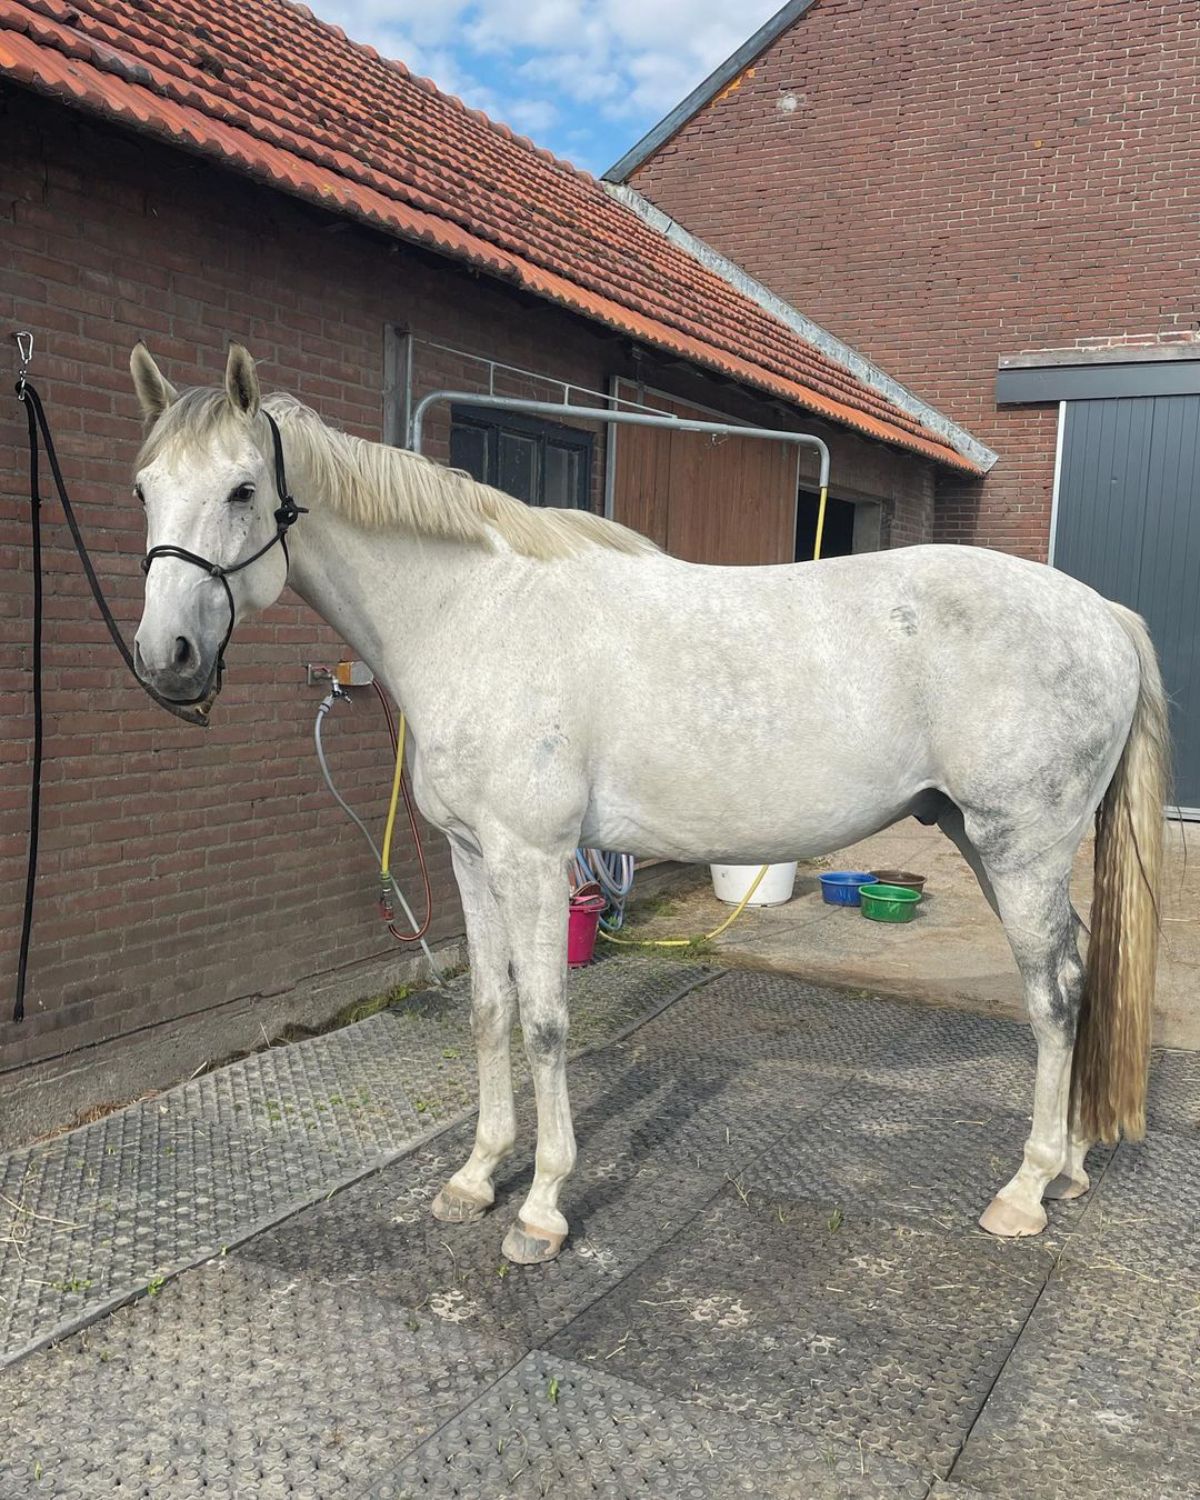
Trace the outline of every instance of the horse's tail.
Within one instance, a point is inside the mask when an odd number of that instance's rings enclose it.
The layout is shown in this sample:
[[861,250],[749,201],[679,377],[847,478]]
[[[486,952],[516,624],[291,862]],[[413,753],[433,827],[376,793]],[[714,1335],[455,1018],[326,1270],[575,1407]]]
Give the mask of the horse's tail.
[[1140,677],[1137,705],[1123,753],[1096,814],[1095,868],[1090,940],[1072,1077],[1073,1114],[1087,1137],[1112,1142],[1122,1134],[1135,1140],[1144,1134],[1151,1033],[1151,1013],[1159,932],[1158,894],[1170,757],[1167,701],[1154,647],[1142,617],[1116,604],[1111,606],[1137,652]]

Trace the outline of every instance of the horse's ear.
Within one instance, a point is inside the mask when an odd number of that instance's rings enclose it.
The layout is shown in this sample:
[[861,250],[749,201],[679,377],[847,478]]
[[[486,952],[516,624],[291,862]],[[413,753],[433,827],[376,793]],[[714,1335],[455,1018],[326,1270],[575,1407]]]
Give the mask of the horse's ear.
[[130,361],[130,368],[135,389],[145,418],[149,421],[157,420],[168,407],[178,399],[178,392],[162,374],[143,342],[139,341],[132,349]]
[[257,414],[260,404],[260,389],[254,361],[246,349],[238,343],[230,344],[225,379],[225,390],[230,403],[238,410],[252,417]]

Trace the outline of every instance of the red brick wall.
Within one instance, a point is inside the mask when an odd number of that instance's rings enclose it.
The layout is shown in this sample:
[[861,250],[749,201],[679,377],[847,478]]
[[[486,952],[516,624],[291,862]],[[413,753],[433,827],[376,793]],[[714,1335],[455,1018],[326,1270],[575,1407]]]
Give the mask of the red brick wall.
[[633,187],[996,449],[1001,460],[984,483],[944,479],[939,488],[938,535],[1043,557],[1047,541],[1056,413],[1053,409],[997,410],[993,397],[997,358],[1016,351],[1099,343],[1191,340],[1200,326],[1200,245],[1195,184],[1200,178],[1200,18],[1193,0],[1075,0],[820,0],[630,180]]
[[[290,597],[261,621],[239,626],[229,652],[228,682],[208,732],[182,726],[153,705],[127,677],[92,607],[55,500],[43,507],[46,548],[46,754],[42,849],[26,1023],[9,1023],[23,884],[32,726],[29,649],[31,612],[24,413],[8,395],[0,403],[0,976],[0,1081],[3,1070],[256,994],[284,992],[305,978],[389,952],[374,911],[375,879],[368,850],[319,782],[311,726],[322,691],[305,686],[304,663],[338,657],[338,642],[304,606]],[[36,332],[35,373],[93,558],[129,638],[140,614],[142,518],[128,491],[141,429],[126,367],[131,343],[143,335],[176,384],[216,383],[229,337],[243,338],[261,362],[264,387],[290,389],[348,430],[381,435],[385,328],[389,323],[565,378],[602,386],[615,346],[575,320],[364,233],[184,156],[89,122],[16,90],[0,96],[6,142],[0,169],[0,322]],[[385,731],[372,697],[358,693],[358,711],[333,714],[326,739],[341,787],[365,815],[381,816],[391,769]],[[428,845],[437,905],[435,939],[462,929],[444,839],[433,833]],[[418,348],[417,381],[486,388],[482,366]],[[411,901],[420,893],[404,836],[398,874]]]

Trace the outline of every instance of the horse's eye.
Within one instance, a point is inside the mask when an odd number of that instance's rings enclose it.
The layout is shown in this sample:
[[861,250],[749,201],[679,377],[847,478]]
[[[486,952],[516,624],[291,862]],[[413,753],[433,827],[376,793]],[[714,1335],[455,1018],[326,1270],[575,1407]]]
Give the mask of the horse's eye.
[[229,499],[232,502],[246,502],[252,499],[255,493],[255,489],[253,485],[249,483],[243,483],[236,487],[230,494]]
[[138,501],[144,508],[145,502],[145,497],[143,489],[140,484],[135,484],[133,494]]

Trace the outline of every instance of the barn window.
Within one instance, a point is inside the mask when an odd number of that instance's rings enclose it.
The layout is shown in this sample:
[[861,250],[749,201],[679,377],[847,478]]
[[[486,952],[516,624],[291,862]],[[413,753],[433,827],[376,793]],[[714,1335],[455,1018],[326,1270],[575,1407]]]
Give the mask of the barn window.
[[536,506],[589,509],[593,443],[591,433],[519,414],[466,406],[452,408],[451,463],[479,480]]

